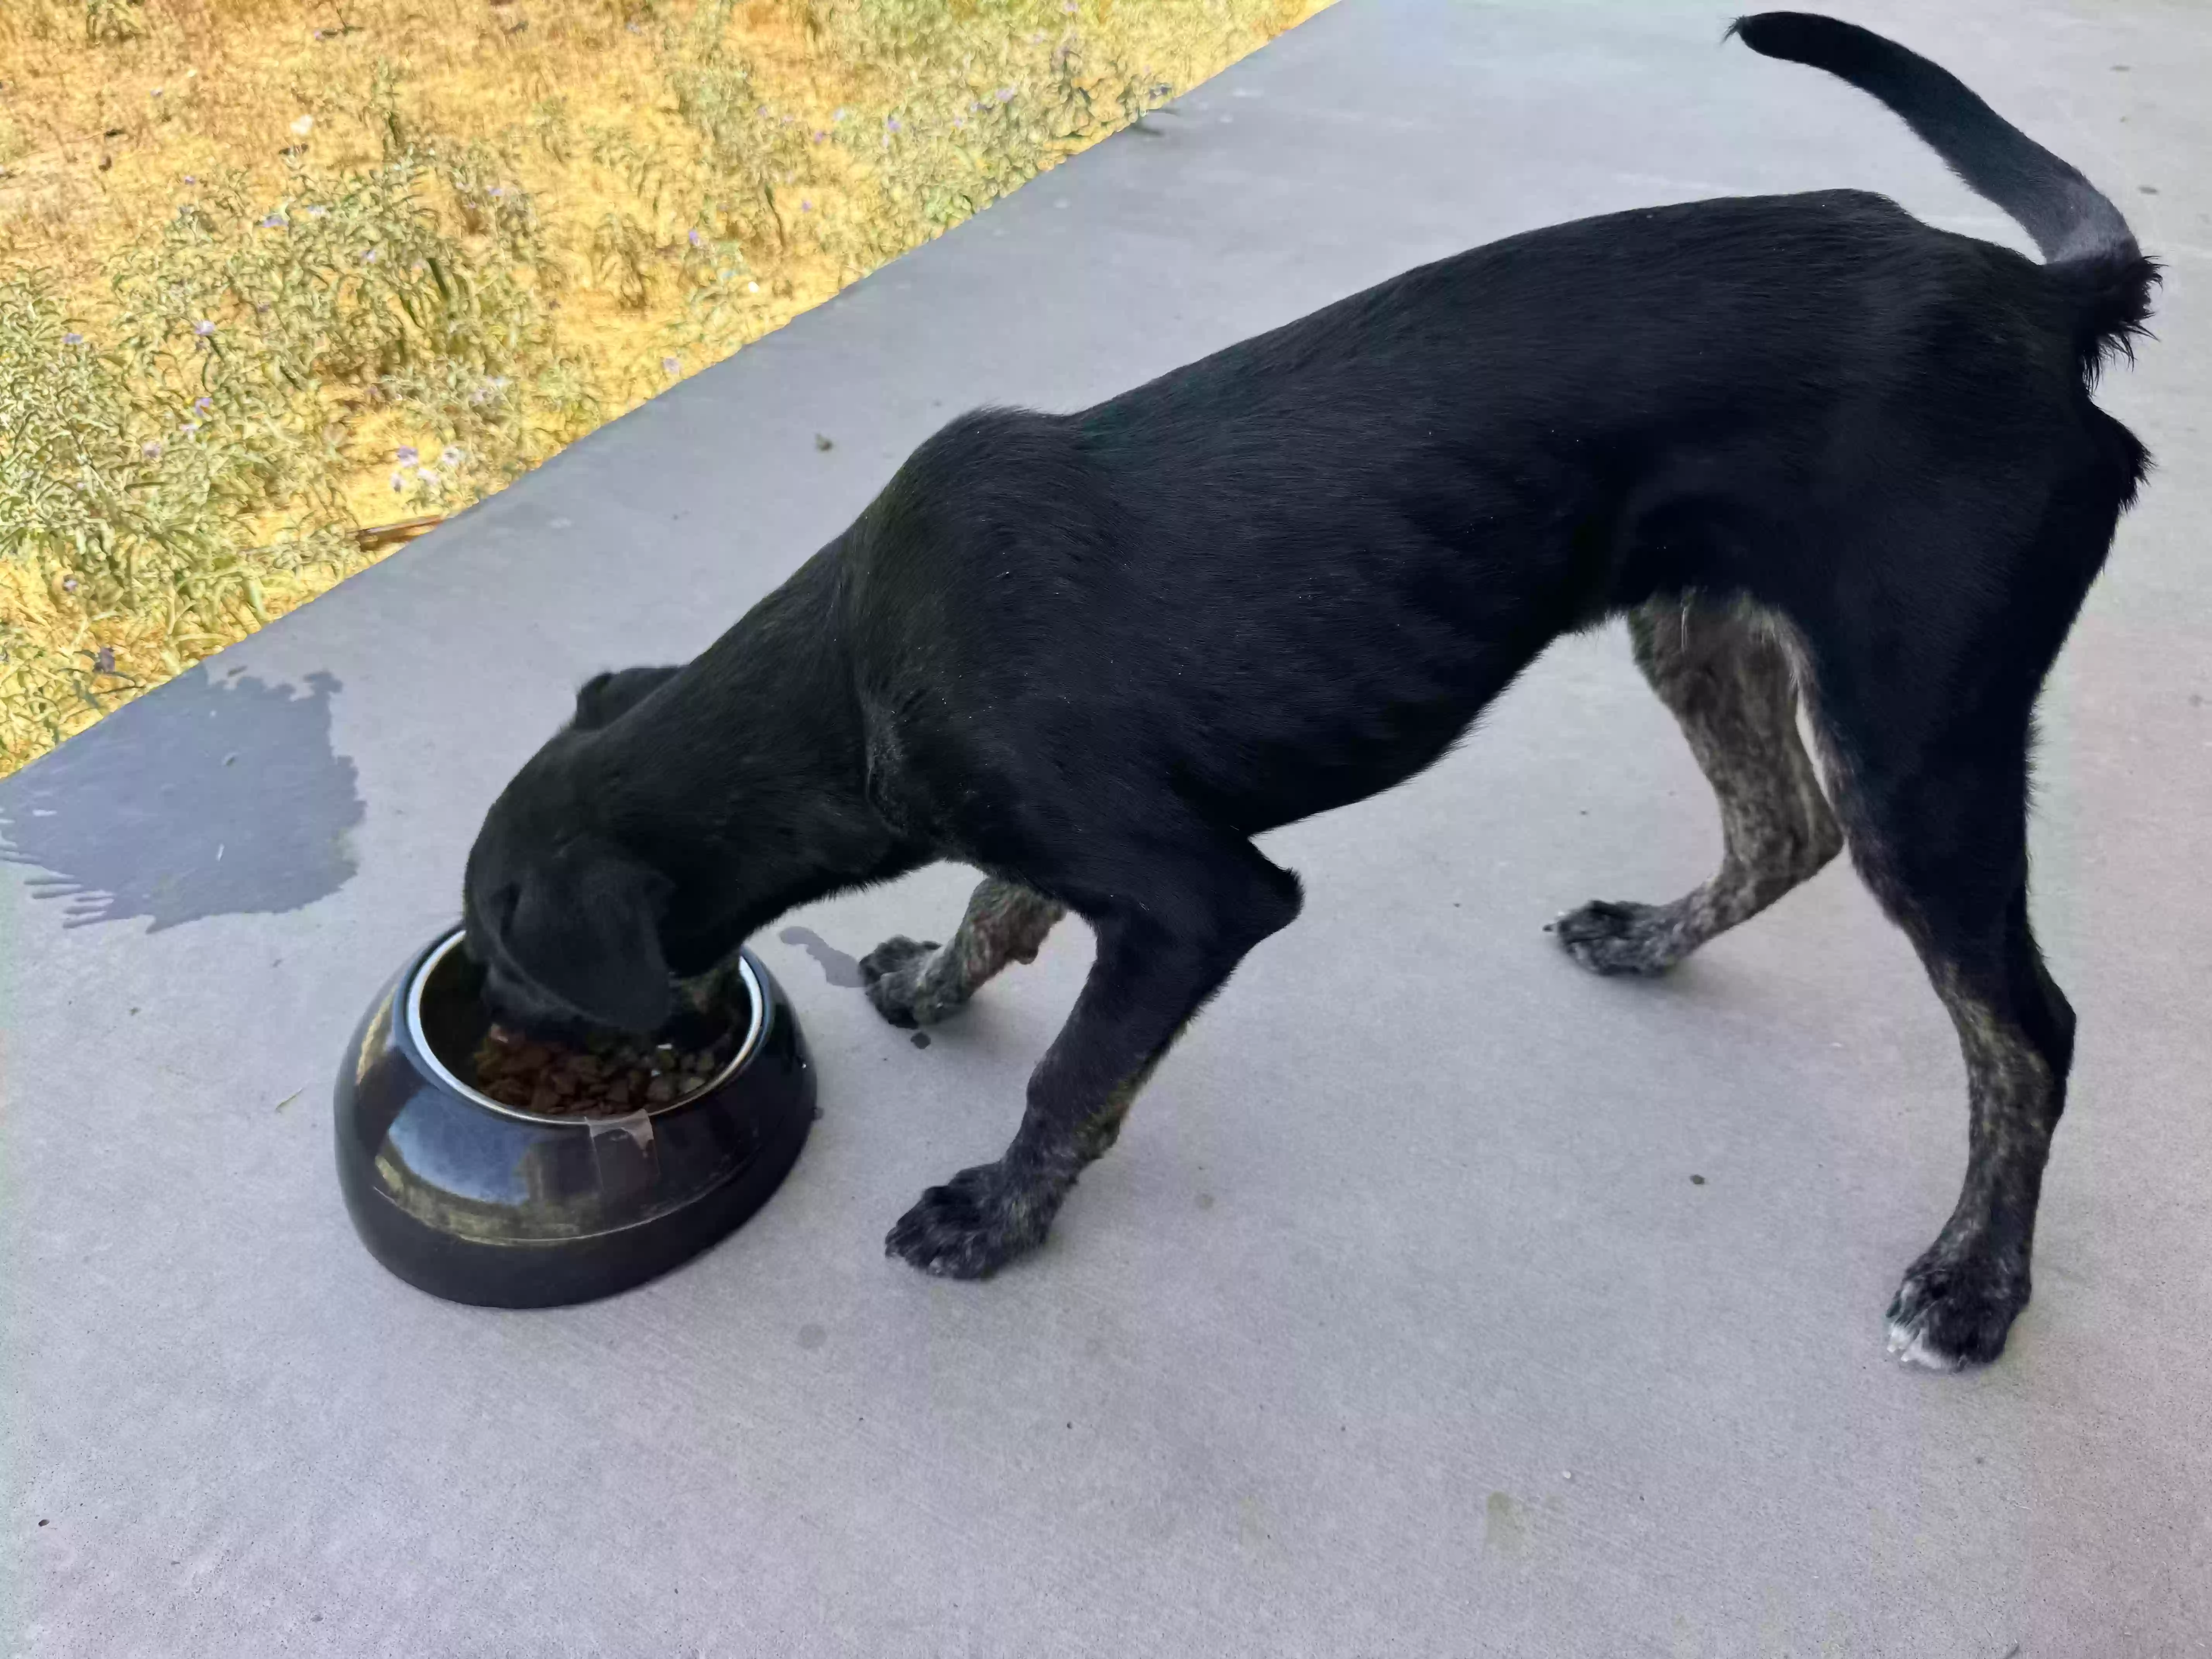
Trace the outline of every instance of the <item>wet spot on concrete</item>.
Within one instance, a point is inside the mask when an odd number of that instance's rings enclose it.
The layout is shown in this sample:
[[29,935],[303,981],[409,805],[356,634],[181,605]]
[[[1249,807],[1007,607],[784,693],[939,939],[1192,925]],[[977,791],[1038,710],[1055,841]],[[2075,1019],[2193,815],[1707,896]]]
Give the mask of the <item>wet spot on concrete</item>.
[[777,936],[783,944],[804,949],[822,969],[829,984],[836,988],[859,988],[866,983],[856,959],[835,949],[811,929],[797,926],[784,927]]
[[154,932],[210,915],[294,911],[334,892],[356,872],[349,837],[365,816],[353,763],[332,750],[330,702],[340,682],[318,672],[299,688],[228,670],[219,682],[202,665],[117,712],[12,777],[0,781],[0,859],[44,872],[26,882],[34,896],[64,900],[66,927],[147,917]]
[[1201,1211],[1207,1211],[1214,1207],[1216,1201],[1215,1195],[1209,1192],[1201,1192],[1196,1195],[1196,1207]]
[[927,1049],[931,1045],[932,1040],[927,1032],[917,1030],[911,1034],[909,1040],[912,1045],[918,1049]]
[[827,1336],[825,1328],[818,1323],[808,1322],[800,1327],[798,1333],[798,1343],[802,1349],[809,1351],[819,1350],[826,1343]]
[[1706,1178],[1701,1174],[1692,1174],[1689,1177],[1691,1184],[1701,1186],[1706,1184]]
[[1525,1523],[1521,1507],[1509,1492],[1492,1491],[1486,1500],[1484,1537],[1486,1546],[1509,1558],[1521,1553],[1525,1541]]

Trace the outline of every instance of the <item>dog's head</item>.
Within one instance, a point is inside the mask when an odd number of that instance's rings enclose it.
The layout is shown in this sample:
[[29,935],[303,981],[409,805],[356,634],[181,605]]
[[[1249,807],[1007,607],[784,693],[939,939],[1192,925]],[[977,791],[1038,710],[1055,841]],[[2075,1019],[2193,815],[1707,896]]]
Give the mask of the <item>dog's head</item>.
[[675,995],[661,936],[674,884],[616,837],[598,769],[586,764],[594,741],[677,672],[673,668],[637,668],[596,677],[578,693],[575,717],[520,769],[489,811],[468,860],[463,895],[466,949],[485,971],[484,999],[497,1020],[536,1036],[573,1039],[594,1026],[644,1034],[659,1030],[676,1011]]

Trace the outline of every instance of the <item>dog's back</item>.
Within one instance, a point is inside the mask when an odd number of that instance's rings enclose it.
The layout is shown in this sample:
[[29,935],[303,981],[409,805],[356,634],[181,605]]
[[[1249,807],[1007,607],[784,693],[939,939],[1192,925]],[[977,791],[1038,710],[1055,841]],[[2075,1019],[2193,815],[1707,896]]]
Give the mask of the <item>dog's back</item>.
[[[1194,799],[1250,834],[1364,797],[1430,763],[1553,638],[1672,590],[1742,591],[1786,613],[1856,526],[1849,514],[1902,471],[1936,475],[1998,520],[2034,512],[2041,480],[2086,466],[2130,488],[2142,453],[2086,397],[2086,369],[2138,316],[2084,337],[2084,289],[2107,294],[2106,260],[2060,269],[1922,223],[1880,195],[1844,190],[1644,209],[1537,230],[1438,261],[1071,416],[994,410],[956,422],[921,447],[852,536],[864,659],[895,678],[903,664],[957,660],[963,677],[1007,708],[1027,708],[1104,765],[1175,772]],[[1000,617],[988,635],[942,623],[960,613]],[[1118,642],[1110,659],[1077,647],[1100,634]],[[1234,709],[1237,741],[1215,741]]]

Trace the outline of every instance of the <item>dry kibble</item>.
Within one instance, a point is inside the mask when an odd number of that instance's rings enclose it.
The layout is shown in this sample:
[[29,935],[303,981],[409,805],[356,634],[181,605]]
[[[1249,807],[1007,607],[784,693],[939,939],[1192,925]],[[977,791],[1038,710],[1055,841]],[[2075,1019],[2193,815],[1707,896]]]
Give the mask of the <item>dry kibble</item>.
[[621,1115],[645,1107],[659,1107],[687,1099],[702,1091],[729,1059],[737,1040],[734,1033],[726,1034],[708,1048],[679,1049],[673,1044],[594,1033],[581,1049],[525,1038],[495,1025],[489,1030],[473,1056],[477,1087],[500,1103],[546,1115],[576,1117]]

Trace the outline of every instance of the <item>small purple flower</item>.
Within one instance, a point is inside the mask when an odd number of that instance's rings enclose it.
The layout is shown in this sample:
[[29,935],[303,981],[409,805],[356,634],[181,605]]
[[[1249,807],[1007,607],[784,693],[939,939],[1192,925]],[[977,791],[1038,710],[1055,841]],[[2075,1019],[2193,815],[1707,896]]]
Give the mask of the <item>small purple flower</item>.
[[158,459],[163,453],[163,446],[158,441],[149,441],[142,445],[142,455],[147,459]]
[[164,97],[164,88],[157,87],[151,90],[150,96],[156,99]]
[[105,675],[113,675],[116,672],[114,651],[111,645],[102,645],[94,654],[94,672]]
[[213,405],[211,397],[203,396],[195,399],[194,407],[204,412],[212,411]]
[[902,131],[902,123],[896,116],[886,116],[884,124],[887,130],[895,132]]
[[184,175],[182,181],[185,185],[196,187],[198,182],[196,175]]
[[487,193],[490,198],[503,198],[507,192],[503,185],[495,184],[488,187]]
[[818,143],[825,141],[828,135],[825,131],[817,130],[812,134],[812,142]]
[[704,246],[705,238],[698,228],[692,228],[688,234],[689,246],[696,249]]
[[84,337],[80,333],[72,331],[64,334],[62,337],[62,343],[66,346],[77,346],[84,343]]
[[392,490],[395,493],[403,492],[404,486],[404,474],[396,469],[391,476],[390,483]]
[[179,429],[181,435],[187,439],[194,438],[200,428],[197,422],[185,422],[180,423]]
[[441,462],[448,470],[457,469],[465,459],[465,452],[458,447],[449,446],[443,449],[441,455]]
[[79,584],[78,580],[73,576],[64,578],[61,586],[64,592],[74,593],[78,591]]
[[436,486],[440,481],[439,474],[433,469],[427,467],[418,469],[417,475],[418,480],[424,485],[433,487]]
[[281,215],[270,214],[259,222],[259,228],[266,229],[283,228],[287,222]]
[[801,198],[800,210],[803,213],[811,213],[813,210],[813,205],[811,199]]
[[1010,103],[1016,94],[1016,89],[1012,87],[1005,87],[999,89],[995,94],[997,100],[1000,104]]
[[681,368],[681,359],[673,356],[668,356],[661,359],[661,366],[665,373],[672,376],[679,373]]
[[376,262],[380,256],[379,250],[373,247],[362,252],[360,257],[362,263],[370,264]]
[[208,319],[200,319],[192,324],[192,331],[195,335],[203,338],[211,337],[216,333],[216,326],[212,321]]
[[951,124],[954,129],[957,130],[963,129],[967,124],[964,118],[955,117]]
[[403,466],[416,465],[419,460],[419,453],[416,446],[400,446],[395,452],[395,459]]
[[319,218],[327,215],[328,210],[325,206],[316,204],[307,207],[306,211],[308,216]]

